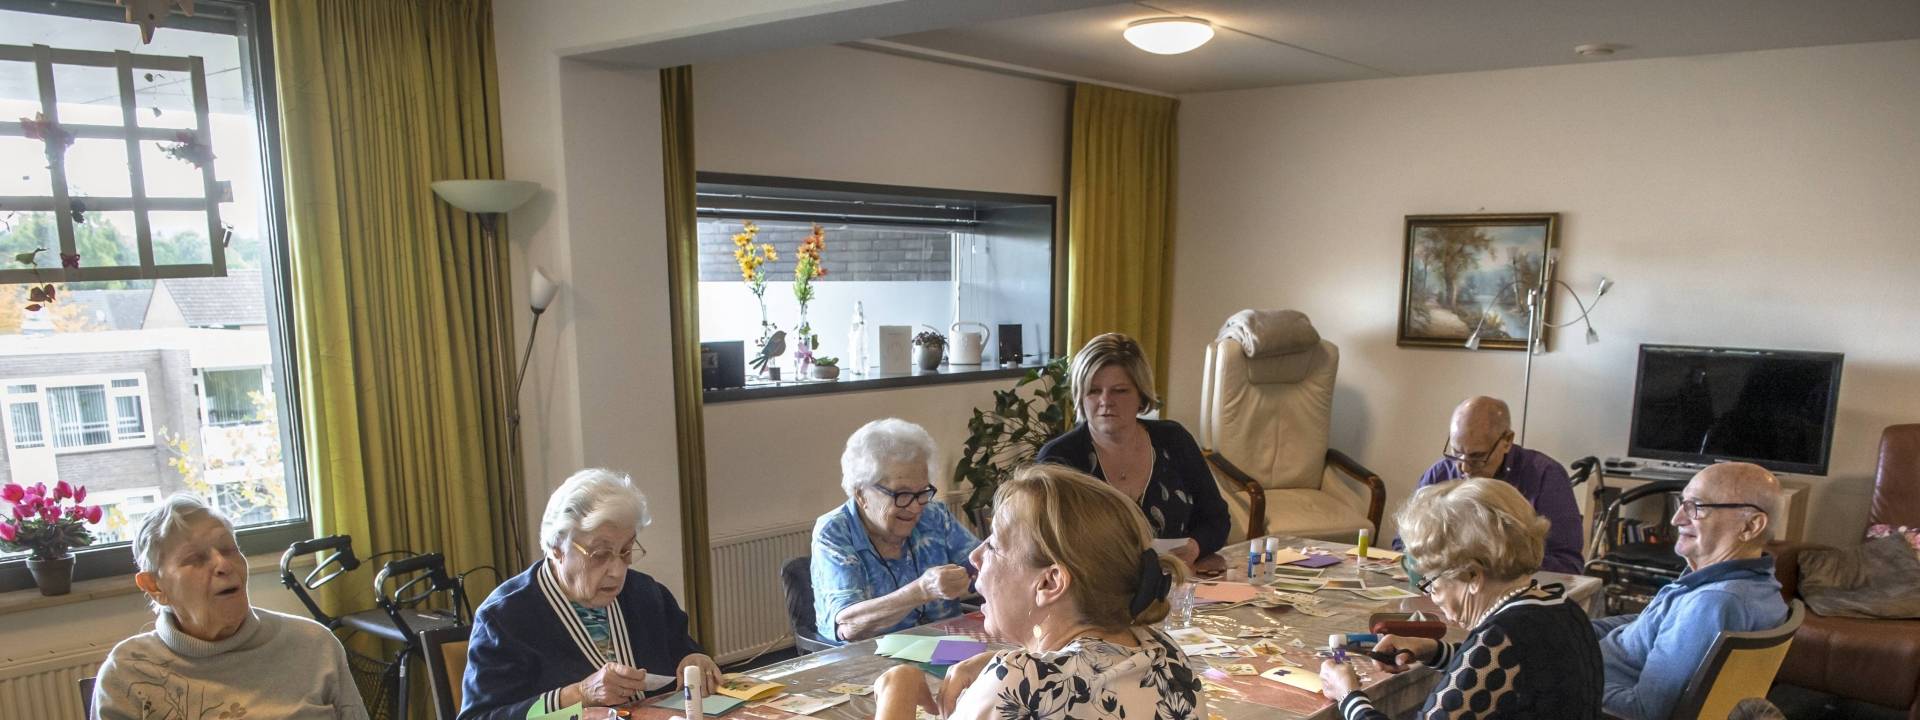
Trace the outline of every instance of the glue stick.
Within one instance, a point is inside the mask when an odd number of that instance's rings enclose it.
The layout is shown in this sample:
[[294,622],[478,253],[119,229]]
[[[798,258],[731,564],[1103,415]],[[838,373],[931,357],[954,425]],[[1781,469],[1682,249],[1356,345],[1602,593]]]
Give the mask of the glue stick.
[[704,720],[703,674],[701,668],[697,666],[689,666],[684,669],[683,676],[683,697],[686,707],[686,720]]

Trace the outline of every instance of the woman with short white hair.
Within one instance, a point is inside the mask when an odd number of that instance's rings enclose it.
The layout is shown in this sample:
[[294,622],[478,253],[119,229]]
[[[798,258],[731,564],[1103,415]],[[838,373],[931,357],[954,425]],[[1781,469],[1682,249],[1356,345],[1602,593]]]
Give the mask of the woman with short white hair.
[[629,565],[646,554],[637,536],[650,522],[646,498],[627,475],[603,469],[586,469],[572,475],[550,497],[539,529],[544,556],[522,573],[500,585],[476,611],[469,647],[460,718],[524,718],[578,705],[612,707],[632,703],[648,692],[670,686],[688,665],[702,668],[707,692],[716,689],[720,670],[687,633],[688,618],[668,589]]
[[817,519],[812,538],[811,572],[815,593],[815,616],[819,637],[831,643],[855,641],[958,615],[961,611],[958,599],[967,594],[973,568],[967,557],[979,542],[936,497],[938,491],[932,481],[937,470],[938,448],[929,434],[918,425],[895,417],[868,423],[850,436],[842,456],[842,487],[849,500]]
[[[1461,643],[1385,635],[1375,648],[1395,661],[1381,668],[1395,674],[1417,664],[1441,668],[1441,681],[1430,693],[1417,718],[1471,718],[1493,720],[1546,717],[1578,719],[1601,717],[1602,657],[1587,615],[1556,585],[1540,586],[1531,578],[1543,562],[1549,523],[1514,486],[1502,480],[1474,478],[1444,482],[1420,488],[1395,517],[1409,558],[1423,579],[1418,584],[1449,622],[1469,631]],[[1374,708],[1350,666],[1330,660],[1322,664],[1323,694],[1336,702],[1345,720],[1384,720],[1387,716]]]
[[331,632],[313,620],[251,607],[248,594],[248,562],[236,543],[230,521],[192,495],[173,495],[141,522],[131,547],[138,570],[134,580],[158,614],[153,630],[125,639],[113,649],[99,671],[93,698],[96,716],[101,719],[234,717],[328,719],[363,719],[369,716],[353,680],[344,648]]

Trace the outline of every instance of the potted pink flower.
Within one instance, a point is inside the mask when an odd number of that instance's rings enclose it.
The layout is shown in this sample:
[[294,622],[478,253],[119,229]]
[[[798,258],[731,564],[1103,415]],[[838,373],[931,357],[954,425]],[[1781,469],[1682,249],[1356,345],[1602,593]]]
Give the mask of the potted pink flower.
[[10,552],[31,551],[27,564],[43,595],[61,595],[70,591],[74,561],[70,548],[89,546],[93,541],[93,536],[86,526],[101,521],[102,507],[83,505],[87,490],[58,480],[50,489],[43,482],[28,486],[12,483],[0,487],[0,499],[11,505],[11,514],[0,519],[0,547]]

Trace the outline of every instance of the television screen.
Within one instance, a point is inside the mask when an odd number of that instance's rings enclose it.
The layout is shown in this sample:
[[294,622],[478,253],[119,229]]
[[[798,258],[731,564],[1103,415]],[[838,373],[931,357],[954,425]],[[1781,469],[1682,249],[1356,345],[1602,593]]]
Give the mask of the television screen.
[[1820,475],[1826,474],[1843,356],[1838,353],[1642,345],[1634,397],[1629,454],[1636,457],[1703,463],[1734,460],[1752,462],[1776,471]]

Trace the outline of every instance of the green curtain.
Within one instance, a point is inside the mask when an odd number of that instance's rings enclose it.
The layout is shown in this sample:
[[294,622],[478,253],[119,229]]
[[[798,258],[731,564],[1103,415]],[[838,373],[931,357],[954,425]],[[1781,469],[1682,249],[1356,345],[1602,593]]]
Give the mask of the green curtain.
[[715,648],[704,456],[703,398],[699,359],[698,267],[696,215],[692,67],[682,66],[660,70],[663,161],[674,381],[674,408],[676,416],[685,577],[685,603],[690,615],[690,632],[704,647]]
[[1164,402],[1167,390],[1177,135],[1176,131],[1177,99],[1079,83],[1075,88],[1072,117],[1067,232],[1067,351],[1075,351],[1092,337],[1107,332],[1124,332],[1137,340],[1153,365],[1155,386]]
[[[489,564],[510,575],[522,568],[522,491],[511,479],[508,439],[512,342],[503,240],[488,242],[475,219],[437,200],[429,185],[435,179],[502,177],[490,0],[274,0],[271,10],[278,75],[291,249],[294,340],[307,467],[316,533],[350,535],[360,555],[386,550],[441,551],[454,572]],[[372,605],[365,582],[332,583],[326,599],[335,610]],[[477,604],[497,579],[478,573],[468,593]]]

